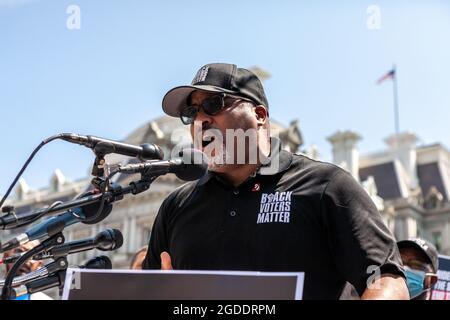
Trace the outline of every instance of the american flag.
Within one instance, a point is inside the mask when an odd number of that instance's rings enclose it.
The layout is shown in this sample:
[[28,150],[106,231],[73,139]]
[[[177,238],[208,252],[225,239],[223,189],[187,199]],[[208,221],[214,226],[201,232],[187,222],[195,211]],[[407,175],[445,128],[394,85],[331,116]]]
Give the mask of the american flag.
[[395,69],[393,69],[391,70],[384,75],[379,79],[378,78],[377,84],[379,84],[388,79],[394,79],[395,77]]

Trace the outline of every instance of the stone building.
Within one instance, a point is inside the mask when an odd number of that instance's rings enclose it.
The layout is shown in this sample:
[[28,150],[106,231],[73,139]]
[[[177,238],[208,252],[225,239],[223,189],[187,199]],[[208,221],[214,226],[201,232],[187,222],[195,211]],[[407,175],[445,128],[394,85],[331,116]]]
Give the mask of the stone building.
[[385,139],[387,146],[386,150],[372,154],[360,155],[356,144],[361,138],[357,133],[349,131],[335,133],[328,138],[333,148],[333,162],[348,170],[353,176],[363,184],[376,203],[387,224],[398,240],[406,239],[412,237],[422,237],[429,240],[436,245],[441,254],[450,255],[450,153],[441,143],[417,146],[418,138],[414,133],[406,132],[391,136]]

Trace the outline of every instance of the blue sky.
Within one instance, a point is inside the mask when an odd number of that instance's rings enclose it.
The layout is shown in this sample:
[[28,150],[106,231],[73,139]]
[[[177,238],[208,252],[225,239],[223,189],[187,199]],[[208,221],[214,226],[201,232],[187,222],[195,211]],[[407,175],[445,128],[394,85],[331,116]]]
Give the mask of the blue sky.
[[[0,193],[4,193],[17,172],[36,145],[45,138],[58,132],[74,132],[120,139],[145,122],[161,115],[161,98],[170,87],[190,82],[199,66],[211,62],[231,62],[243,67],[258,65],[273,75],[264,85],[271,108],[271,117],[286,125],[294,118],[298,119],[306,145],[317,144],[324,160],[331,160],[331,147],[325,138],[337,130],[353,129],[364,137],[359,146],[362,153],[384,149],[383,139],[394,131],[391,82],[376,86],[375,81],[397,63],[401,129],[416,132],[423,143],[441,142],[450,146],[450,40],[450,2],[444,0],[410,1],[248,1],[165,1],[31,0],[0,0],[0,117],[3,128],[0,141]],[[59,167],[71,180],[86,176],[93,160],[90,150],[62,142],[54,142],[42,149],[23,176],[33,188],[46,186],[54,169]],[[68,5],[78,5],[81,11],[81,30],[69,30],[66,26]],[[381,11],[381,30],[369,30],[366,25],[369,5],[377,5]]]

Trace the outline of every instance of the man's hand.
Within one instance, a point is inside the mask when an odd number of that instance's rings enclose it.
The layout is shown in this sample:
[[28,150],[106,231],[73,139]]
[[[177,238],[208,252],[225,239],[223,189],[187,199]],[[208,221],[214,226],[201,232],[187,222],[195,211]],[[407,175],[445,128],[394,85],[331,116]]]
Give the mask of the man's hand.
[[361,298],[363,300],[410,300],[408,289],[404,278],[397,275],[391,274],[382,274],[380,278],[376,279],[364,292]]
[[172,264],[171,262],[171,258],[169,254],[169,253],[164,251],[160,254],[161,262],[161,270],[173,270]]

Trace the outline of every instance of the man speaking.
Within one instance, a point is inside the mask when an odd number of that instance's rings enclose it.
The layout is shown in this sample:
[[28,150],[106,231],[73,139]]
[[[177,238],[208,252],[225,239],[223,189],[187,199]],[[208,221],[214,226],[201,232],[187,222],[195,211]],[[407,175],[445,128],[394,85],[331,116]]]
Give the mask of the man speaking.
[[203,66],[197,73],[191,85],[176,87],[167,93],[162,102],[164,112],[190,126],[194,147],[204,151],[209,157],[208,174],[199,180],[185,184],[170,194],[162,204],[154,224],[148,251],[142,267],[154,269],[227,270],[278,272],[305,272],[303,299],[338,299],[346,283],[351,283],[362,299],[409,299],[400,256],[394,238],[383,223],[381,216],[365,191],[347,172],[334,165],[313,160],[303,156],[280,150],[279,141],[270,137],[269,118],[269,105],[262,85],[257,76],[250,71],[231,64],[214,63]]

